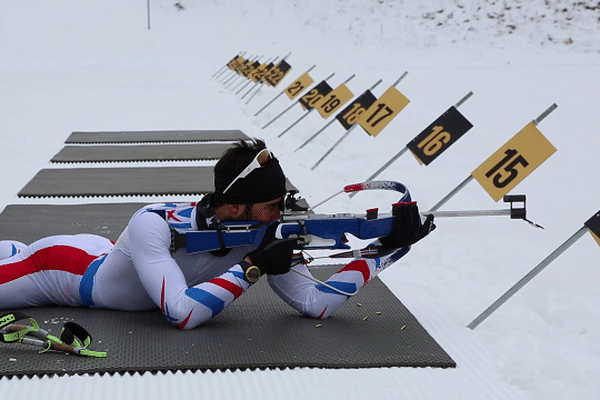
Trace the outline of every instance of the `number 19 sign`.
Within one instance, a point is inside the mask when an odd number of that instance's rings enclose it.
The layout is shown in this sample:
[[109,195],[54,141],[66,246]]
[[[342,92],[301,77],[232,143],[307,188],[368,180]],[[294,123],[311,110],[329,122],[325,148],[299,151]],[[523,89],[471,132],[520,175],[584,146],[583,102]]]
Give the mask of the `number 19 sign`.
[[555,152],[556,148],[549,142],[537,128],[533,122],[527,125],[477,168],[471,174],[495,201],[499,200]]

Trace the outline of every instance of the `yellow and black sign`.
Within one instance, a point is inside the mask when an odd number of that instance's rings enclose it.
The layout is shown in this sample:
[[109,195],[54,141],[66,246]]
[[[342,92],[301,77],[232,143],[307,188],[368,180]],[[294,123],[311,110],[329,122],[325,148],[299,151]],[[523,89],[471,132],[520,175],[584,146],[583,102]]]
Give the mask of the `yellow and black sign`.
[[336,118],[347,131],[350,127],[356,123],[361,114],[362,114],[377,100],[370,90],[366,90],[365,92],[358,97],[349,105],[346,108],[336,115]]
[[239,67],[245,60],[242,56],[239,55],[235,57],[226,65],[231,69],[237,71]]
[[443,114],[426,128],[410,142],[406,145],[421,163],[428,165],[453,144],[469,130],[474,126],[453,106]]
[[258,82],[263,80],[266,76],[274,64],[272,63],[266,64],[268,63],[263,63],[257,68],[249,74],[249,78],[254,82]]
[[392,85],[388,90],[359,117],[358,122],[365,130],[370,135],[376,137],[392,120],[410,101]]
[[251,67],[253,63],[253,61],[249,59],[246,59],[236,65],[236,67],[234,70],[239,74],[243,75],[244,71]]
[[327,118],[353,97],[353,94],[343,82],[335,89],[330,92],[319,101],[314,106],[322,117],[326,119]]
[[285,60],[281,60],[275,67],[271,68],[269,72],[265,78],[265,80],[269,86],[276,87],[284,78],[291,70],[292,67]]
[[586,221],[584,225],[588,228],[593,237],[600,246],[600,211],[599,211],[587,221]]
[[303,91],[314,82],[313,78],[306,72],[305,72],[284,90],[285,94],[292,100],[295,98]]
[[475,170],[471,174],[496,202],[501,198],[532,172],[557,150],[543,135],[537,128],[533,122],[527,125]]
[[258,68],[259,68],[261,64],[257,61],[253,61],[255,62],[250,62],[248,63],[242,68],[241,73],[243,76],[248,77]]
[[306,109],[309,110],[313,108],[317,103],[329,93],[333,90],[329,84],[324,80],[318,84],[311,88],[308,93],[304,94],[299,100],[300,104]]

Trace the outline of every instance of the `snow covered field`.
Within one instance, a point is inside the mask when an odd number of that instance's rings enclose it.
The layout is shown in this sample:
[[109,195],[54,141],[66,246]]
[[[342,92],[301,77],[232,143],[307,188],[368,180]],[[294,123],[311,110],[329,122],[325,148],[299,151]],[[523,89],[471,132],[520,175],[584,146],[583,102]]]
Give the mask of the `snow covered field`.
[[[437,219],[438,230],[380,276],[458,363],[455,370],[408,369],[330,370],[301,370],[123,376],[96,376],[0,380],[3,393],[9,396],[115,398],[136,397],[229,398],[247,396],[267,399],[315,397],[453,399],[594,399],[600,397],[600,292],[599,247],[588,233],[473,332],[465,326],[583,225],[600,207],[600,166],[598,128],[600,124],[600,1],[375,0],[371,1],[181,0],[150,0],[150,15],[145,1],[54,0],[0,1],[0,192],[0,204],[48,203],[48,199],[18,199],[17,192],[42,168],[58,168],[48,163],[72,131],[172,130],[177,129],[239,129],[251,136],[263,137],[281,160],[289,178],[313,205],[348,184],[364,180],[455,102],[472,90],[474,94],[459,110],[475,127],[428,167],[420,165],[406,153],[378,178],[405,182],[423,211],[433,206],[519,130],[555,102],[559,107],[537,126],[558,151],[510,193],[527,193],[528,218],[544,226],[545,231],[505,217]],[[348,86],[357,95],[382,78],[373,94],[379,95],[407,70],[398,88],[411,102],[376,139],[357,129],[313,172],[310,168],[343,133],[337,122],[302,150],[293,151],[327,122],[314,112],[281,138],[276,136],[303,114],[298,106],[265,129],[260,129],[291,103],[283,96],[255,118],[257,111],[309,67],[316,82],[335,72],[330,84],[334,87],[355,73]],[[286,56],[293,69],[280,88],[264,90],[248,103],[211,76],[240,51],[269,58]],[[360,212],[375,206],[386,209],[395,198],[373,191],[350,199],[343,195],[317,209],[321,212]],[[477,182],[471,182],[444,206],[442,210],[506,209],[506,204],[494,202]],[[140,201],[136,198],[51,200],[58,202]]]

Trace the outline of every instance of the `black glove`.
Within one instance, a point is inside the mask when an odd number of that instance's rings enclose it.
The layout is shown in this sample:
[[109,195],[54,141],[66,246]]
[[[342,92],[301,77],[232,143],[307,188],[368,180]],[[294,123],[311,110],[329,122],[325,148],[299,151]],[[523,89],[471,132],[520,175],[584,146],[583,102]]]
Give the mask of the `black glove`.
[[387,236],[380,238],[380,243],[386,247],[397,248],[408,246],[413,244],[425,237],[436,227],[433,221],[433,215],[429,214],[424,222],[422,222],[416,202],[395,203],[392,212],[394,219],[394,223],[391,232]]
[[270,274],[274,275],[283,274],[289,272],[291,268],[293,253],[294,248],[297,244],[298,239],[288,238],[290,239],[276,239],[269,242],[266,246],[262,247],[262,242],[260,247],[246,255],[251,261],[252,264],[257,266],[261,270],[261,275],[266,274]]

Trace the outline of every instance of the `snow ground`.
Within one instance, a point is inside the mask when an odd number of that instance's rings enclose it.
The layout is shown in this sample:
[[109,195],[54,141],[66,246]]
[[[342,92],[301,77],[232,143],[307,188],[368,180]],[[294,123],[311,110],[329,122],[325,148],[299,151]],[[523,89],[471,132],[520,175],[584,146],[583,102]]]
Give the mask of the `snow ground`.
[[[347,184],[364,180],[446,109],[472,90],[475,95],[459,108],[475,127],[429,167],[421,166],[407,154],[379,177],[404,182],[424,210],[436,203],[509,138],[553,103],[559,106],[538,127],[558,150],[512,192],[528,195],[528,218],[546,227],[544,231],[504,217],[438,219],[438,230],[380,276],[458,363],[456,370],[407,369],[262,371],[222,373],[16,379],[0,381],[5,394],[42,397],[131,397],[160,398],[164,396],[232,398],[240,395],[270,399],[316,396],[438,399],[599,398],[600,299],[597,243],[587,234],[473,332],[464,326],[582,226],[598,209],[600,166],[597,134],[600,85],[600,3],[592,1],[493,1],[469,0],[287,1],[264,0],[180,1],[181,11],[169,0],[150,1],[150,30],[146,2],[71,1],[0,2],[0,117],[1,204],[44,202],[48,200],[16,198],[19,190],[42,168],[58,168],[48,162],[72,131],[191,129],[240,129],[250,136],[264,137],[283,163],[286,173],[310,202],[319,201]],[[302,115],[297,107],[266,129],[260,128],[291,103],[283,97],[255,118],[254,114],[282,89],[265,89],[248,104],[211,75],[240,50],[266,58],[286,55],[293,68],[282,87],[316,63],[311,75],[318,81],[333,73],[332,87],[357,74],[347,86],[357,95],[380,79],[384,82],[373,92],[378,96],[405,71],[409,73],[397,88],[412,101],[376,139],[357,130],[313,172],[309,168],[343,134],[337,123],[299,152],[293,150],[326,123],[314,112],[280,140],[277,135]],[[359,212],[376,205],[385,210],[394,199],[385,193],[340,196],[318,209],[322,212]],[[504,203],[495,204],[476,182],[470,183],[441,210],[504,209]],[[55,202],[96,202],[101,200],[68,199]],[[108,201],[139,201],[130,197]]]

